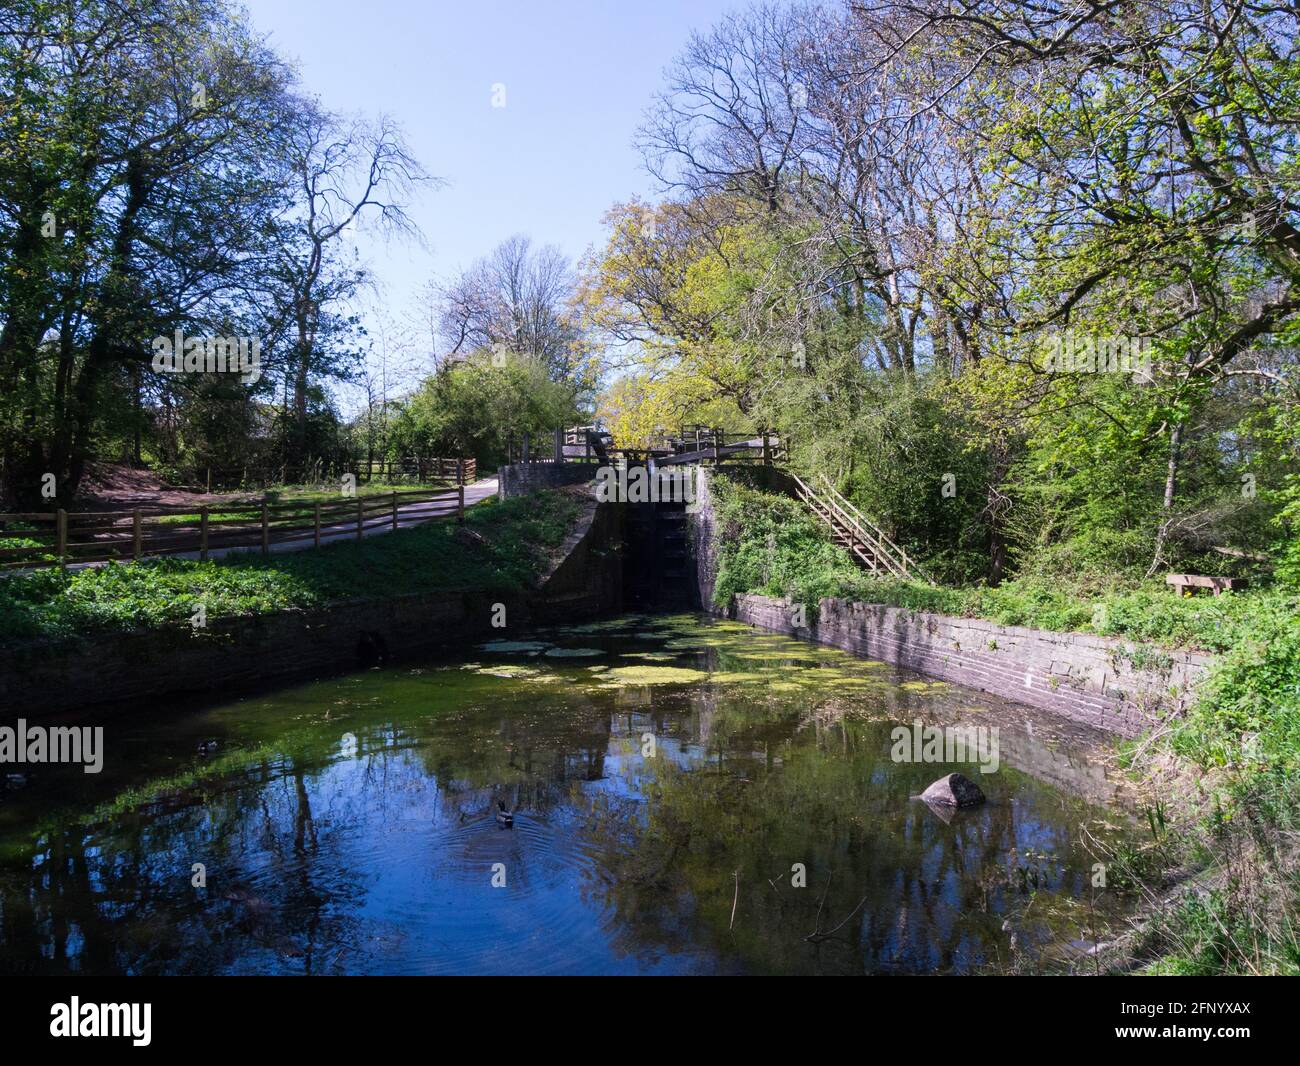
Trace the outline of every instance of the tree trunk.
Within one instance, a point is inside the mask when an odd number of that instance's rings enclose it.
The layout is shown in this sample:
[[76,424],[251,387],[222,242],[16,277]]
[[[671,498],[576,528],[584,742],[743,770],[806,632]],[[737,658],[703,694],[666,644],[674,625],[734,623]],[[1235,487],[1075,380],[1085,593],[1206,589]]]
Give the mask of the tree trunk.
[[1152,577],[1164,561],[1165,549],[1172,520],[1172,514],[1177,488],[1177,479],[1181,456],[1182,423],[1175,423],[1170,430],[1169,454],[1162,506],[1163,518],[1158,528],[1154,556],[1145,577]]

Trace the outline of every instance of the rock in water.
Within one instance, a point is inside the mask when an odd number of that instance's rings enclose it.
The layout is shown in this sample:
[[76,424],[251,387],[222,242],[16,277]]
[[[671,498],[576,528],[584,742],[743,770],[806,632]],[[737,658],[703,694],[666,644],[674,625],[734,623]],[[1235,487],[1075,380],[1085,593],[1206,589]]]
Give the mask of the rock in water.
[[963,808],[977,806],[985,802],[985,797],[976,784],[960,773],[952,773],[936,781],[928,787],[920,797],[925,802],[942,806]]

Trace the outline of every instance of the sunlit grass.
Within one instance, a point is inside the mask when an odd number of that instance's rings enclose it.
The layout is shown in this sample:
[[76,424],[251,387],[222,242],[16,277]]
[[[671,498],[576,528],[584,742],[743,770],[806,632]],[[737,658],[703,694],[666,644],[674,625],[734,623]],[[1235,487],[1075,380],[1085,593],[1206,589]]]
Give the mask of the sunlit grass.
[[250,551],[207,562],[172,557],[68,571],[53,569],[0,576],[0,640],[73,638],[105,631],[186,626],[199,604],[209,617],[264,614],[286,609],[319,607],[333,602],[464,588],[512,590],[526,587],[540,572],[577,517],[578,504],[565,493],[549,492],[507,501],[488,500],[467,511],[466,526],[481,536],[481,544],[457,536],[453,520],[436,521],[359,541],[340,541],[311,550],[263,555]]

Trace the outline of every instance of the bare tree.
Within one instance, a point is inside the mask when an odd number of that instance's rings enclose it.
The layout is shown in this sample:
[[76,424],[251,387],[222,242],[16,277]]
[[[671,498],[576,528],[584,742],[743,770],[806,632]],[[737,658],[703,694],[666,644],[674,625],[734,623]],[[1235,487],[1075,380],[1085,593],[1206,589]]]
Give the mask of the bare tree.
[[473,351],[501,346],[506,350],[541,361],[554,381],[573,376],[581,350],[581,331],[570,308],[576,284],[570,261],[555,247],[549,245],[534,249],[530,239],[519,234],[501,243],[492,252],[446,284],[431,283],[425,292],[449,356],[462,356]]
[[300,464],[306,459],[309,384],[318,373],[337,374],[339,353],[331,351],[327,339],[338,323],[331,310],[355,294],[367,280],[365,270],[343,262],[339,249],[363,222],[385,238],[421,239],[420,231],[407,213],[407,204],[419,188],[439,184],[439,180],[428,175],[407,149],[401,131],[391,119],[344,119],[314,108],[294,139],[291,165],[298,182],[299,196],[287,227],[279,267],[285,298],[282,311],[292,336],[292,354],[288,361],[286,399],[292,422],[291,463]]
[[770,323],[758,318],[793,275],[802,279],[803,310],[789,324],[795,331],[806,316],[831,306],[862,324],[867,357],[882,369],[915,370],[919,358],[931,355],[945,367],[973,355],[967,319],[979,315],[980,299],[941,277],[947,248],[978,185],[971,163],[949,136],[941,115],[918,106],[935,75],[925,64],[892,48],[857,17],[816,7],[759,7],[726,19],[709,34],[694,36],[641,130],[639,140],[649,171],[700,210],[724,197],[744,197],[761,204],[776,223],[805,234],[789,248],[799,264],[782,263],[781,275],[755,294],[756,329]]

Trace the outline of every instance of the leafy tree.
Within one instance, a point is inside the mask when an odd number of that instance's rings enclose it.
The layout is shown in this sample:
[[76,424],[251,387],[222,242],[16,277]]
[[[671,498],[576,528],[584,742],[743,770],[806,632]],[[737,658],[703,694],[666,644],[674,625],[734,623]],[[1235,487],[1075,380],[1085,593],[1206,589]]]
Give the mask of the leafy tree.
[[484,466],[493,467],[504,461],[509,443],[529,433],[536,442],[546,441],[556,428],[585,421],[573,386],[551,380],[546,364],[528,358],[478,351],[461,360],[446,363],[433,375],[427,378],[412,395],[396,403],[389,419],[388,455],[393,459],[412,455],[475,458]]

